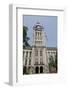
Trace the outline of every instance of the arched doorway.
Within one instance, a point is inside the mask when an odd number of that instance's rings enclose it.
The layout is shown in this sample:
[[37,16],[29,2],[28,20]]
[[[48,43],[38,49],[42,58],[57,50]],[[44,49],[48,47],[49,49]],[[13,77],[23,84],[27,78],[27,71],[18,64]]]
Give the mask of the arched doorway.
[[35,69],[35,73],[39,73],[39,67],[36,67]]
[[26,69],[27,69],[25,65],[23,68],[23,74],[26,74]]
[[31,74],[31,67],[28,68],[28,73]]
[[43,73],[43,67],[41,65],[40,69],[40,73]]

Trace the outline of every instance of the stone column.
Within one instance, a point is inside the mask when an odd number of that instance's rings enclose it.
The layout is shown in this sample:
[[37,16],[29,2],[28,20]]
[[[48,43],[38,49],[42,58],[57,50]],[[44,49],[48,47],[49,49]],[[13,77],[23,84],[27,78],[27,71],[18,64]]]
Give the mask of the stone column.
[[40,48],[38,48],[38,62],[40,65]]
[[26,51],[23,52],[25,52],[24,56],[24,60],[23,64],[25,65],[26,55]]
[[49,71],[48,68],[48,62],[46,52],[46,48],[44,48],[43,51],[43,60],[45,67],[44,65],[45,71],[43,72],[47,73]]
[[23,56],[23,65],[25,65],[25,60],[24,55],[25,57],[25,51],[22,53],[24,53]]
[[29,53],[31,52],[28,51],[27,63],[27,66],[29,66]]
[[34,65],[35,61],[34,58],[35,60],[35,56],[34,53],[35,55],[34,47],[32,49],[32,54],[31,61],[32,71],[34,74]]

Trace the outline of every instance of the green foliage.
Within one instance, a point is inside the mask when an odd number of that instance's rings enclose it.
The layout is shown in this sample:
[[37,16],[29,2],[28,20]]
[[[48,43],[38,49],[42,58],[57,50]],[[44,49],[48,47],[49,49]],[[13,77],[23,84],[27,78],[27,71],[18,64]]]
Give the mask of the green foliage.
[[30,46],[28,42],[29,38],[28,36],[27,38],[27,34],[28,28],[25,26],[23,26],[23,48],[28,47],[26,46]]
[[57,53],[56,51],[55,60],[55,66],[57,72]]
[[25,66],[23,66],[23,74],[27,74],[26,75],[31,73],[31,67],[28,67],[28,68]]
[[54,67],[55,62],[54,61],[53,56],[50,56],[50,57],[49,61],[50,59],[49,66],[50,67]]
[[51,67],[53,70],[55,67],[57,73],[57,53],[56,53],[55,57],[55,61],[53,57],[54,56],[50,56],[50,57],[49,61],[50,59],[49,66],[49,71],[51,71]]

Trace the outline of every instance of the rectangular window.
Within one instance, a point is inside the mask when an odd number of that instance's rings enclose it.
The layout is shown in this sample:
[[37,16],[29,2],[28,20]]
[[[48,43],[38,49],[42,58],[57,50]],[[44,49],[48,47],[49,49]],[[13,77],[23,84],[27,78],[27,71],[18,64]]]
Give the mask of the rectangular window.
[[35,58],[35,64],[38,64],[38,58]]
[[24,57],[25,52],[23,50],[23,59]]
[[26,52],[26,57],[28,57],[28,52]]
[[41,64],[43,64],[42,60],[40,63]]
[[43,64],[43,59],[40,59],[40,64]]
[[35,50],[35,56],[38,56],[38,50]]
[[42,49],[40,52],[40,56],[42,56]]
[[37,32],[35,32],[36,37],[37,36]]
[[37,66],[38,62],[38,61],[36,61],[35,63]]
[[29,59],[29,65],[31,65],[31,59]]
[[25,65],[27,65],[27,58],[25,61]]
[[30,53],[30,58],[31,56],[31,51]]

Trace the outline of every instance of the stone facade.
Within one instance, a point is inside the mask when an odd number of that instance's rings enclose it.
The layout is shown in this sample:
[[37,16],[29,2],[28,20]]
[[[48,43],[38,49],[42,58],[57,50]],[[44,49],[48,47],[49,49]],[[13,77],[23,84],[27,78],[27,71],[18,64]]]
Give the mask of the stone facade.
[[47,41],[46,32],[45,34],[44,29],[42,25],[39,24],[41,23],[36,23],[38,24],[34,25],[33,30],[33,45],[31,47],[27,47],[24,49],[23,50],[23,73],[26,74],[34,74],[38,73],[36,74],[41,73],[49,73],[49,66],[48,65],[50,56],[53,56],[54,60],[55,58],[55,57],[57,50],[55,47],[47,47]]

